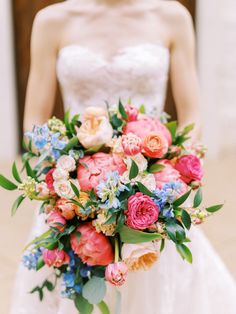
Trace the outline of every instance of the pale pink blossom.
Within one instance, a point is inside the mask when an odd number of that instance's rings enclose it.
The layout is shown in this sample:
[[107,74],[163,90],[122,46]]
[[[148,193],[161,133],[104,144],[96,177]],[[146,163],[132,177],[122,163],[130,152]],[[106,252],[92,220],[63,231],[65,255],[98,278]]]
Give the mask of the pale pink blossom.
[[55,182],[56,181],[63,180],[67,180],[69,178],[69,174],[68,171],[67,171],[63,169],[58,167],[58,168],[55,169],[52,175]]
[[61,180],[57,181],[54,181],[54,184],[53,184],[55,191],[57,195],[63,198],[69,198],[69,199],[74,197],[75,196],[74,192],[72,188],[69,180]]
[[47,182],[39,182],[41,183],[37,183],[36,188],[36,192],[37,192],[39,197],[48,197],[50,193],[50,191],[47,184],[45,183]]
[[116,263],[110,264],[106,267],[105,276],[106,280],[115,286],[122,286],[125,282],[127,278],[128,273],[128,269],[127,265],[123,262],[118,262]]
[[57,161],[57,167],[62,169],[68,172],[71,172],[75,170],[76,168],[76,163],[73,157],[66,155],[64,155],[60,157]]
[[126,104],[125,106],[125,110],[127,114],[128,118],[127,120],[130,122],[131,121],[136,121],[138,117],[139,112],[138,111],[138,110],[134,105],[130,104]]

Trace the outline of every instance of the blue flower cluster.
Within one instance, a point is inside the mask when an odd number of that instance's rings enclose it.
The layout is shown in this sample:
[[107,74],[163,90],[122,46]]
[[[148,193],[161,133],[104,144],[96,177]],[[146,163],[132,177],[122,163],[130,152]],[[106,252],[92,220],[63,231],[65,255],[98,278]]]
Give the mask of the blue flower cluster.
[[154,193],[156,197],[154,198],[154,202],[158,205],[161,211],[161,212],[165,218],[173,218],[174,216],[172,203],[179,197],[181,191],[182,185],[180,182],[171,182],[166,184],[165,184],[162,189],[156,189]]
[[57,159],[61,156],[59,151],[64,149],[67,143],[67,141],[63,139],[61,139],[61,135],[59,132],[53,133],[49,128],[47,124],[45,124],[41,126],[34,126],[33,130],[32,132],[28,132],[25,134],[33,143],[38,150],[41,151],[45,149],[48,151],[48,155],[52,155],[55,159]]
[[36,270],[36,267],[39,259],[42,255],[42,250],[39,248],[31,251],[28,251],[24,256],[23,254],[22,261],[23,265],[30,270]]
[[92,267],[86,266],[79,267],[82,265],[81,260],[72,252],[74,251],[71,251],[68,253],[70,257],[70,261],[69,266],[66,273],[63,274],[62,281],[62,285],[61,296],[65,298],[72,298],[75,293],[81,293],[81,284],[77,282],[77,277],[78,279],[77,272],[78,268],[80,269],[80,273],[78,274],[83,278],[87,278],[89,275]]
[[107,180],[101,180],[97,187],[97,194],[98,196],[104,204],[101,205],[101,208],[107,209],[112,208],[117,208],[120,206],[120,202],[118,198],[121,192],[124,192],[125,190],[129,190],[128,187],[121,183],[120,178],[119,172],[117,171],[113,171],[115,172],[111,172],[107,173]]

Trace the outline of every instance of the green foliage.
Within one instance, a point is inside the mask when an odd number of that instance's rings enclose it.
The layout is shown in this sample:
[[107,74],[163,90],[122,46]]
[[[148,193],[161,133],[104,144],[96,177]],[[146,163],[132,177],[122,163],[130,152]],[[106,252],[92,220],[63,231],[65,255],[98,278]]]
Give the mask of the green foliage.
[[172,122],[168,122],[166,125],[166,126],[169,130],[171,134],[172,138],[172,142],[174,143],[175,142],[177,127],[177,121],[170,121]]
[[72,182],[70,182],[72,189],[76,196],[77,197],[79,198],[80,197],[80,193],[76,185]]
[[53,283],[47,279],[42,283],[42,285],[41,286],[37,286],[30,291],[31,295],[32,294],[36,292],[40,295],[39,296],[40,301],[42,301],[44,297],[44,291],[45,287],[48,291],[52,292],[55,288],[56,285],[53,285]]
[[180,243],[183,242],[186,237],[184,228],[179,224],[177,220],[173,219],[170,219],[170,220],[166,222],[166,230],[169,237],[172,241],[176,243]]
[[78,310],[80,314],[91,314],[93,312],[94,306],[88,302],[89,301],[82,296],[83,295],[78,294],[75,299],[74,302],[75,305],[77,310]]
[[145,114],[146,110],[145,111],[145,107],[143,103],[139,108],[139,113],[144,114]]
[[[45,263],[42,257],[40,258],[39,259],[37,263],[36,268],[37,271],[41,269],[45,264]],[[47,285],[49,285],[48,283]]]
[[73,136],[65,147],[64,150],[65,152],[69,152],[70,150],[78,145],[79,141],[77,137],[78,136],[74,136],[74,138]]
[[20,195],[15,201],[12,206],[11,213],[12,216],[14,216],[21,203],[22,203],[25,198],[25,197],[24,195]]
[[99,309],[102,314],[110,314],[109,308],[108,308],[107,304],[103,301],[102,301],[97,305]]
[[188,198],[190,195],[192,191],[191,189],[183,195],[181,197],[174,201],[173,205],[174,207],[178,207],[184,203]]
[[119,101],[118,108],[119,112],[124,120],[127,120],[128,118],[128,116],[122,103],[120,99]]
[[220,205],[216,205],[206,208],[206,212],[207,211],[211,213],[213,213],[221,209],[224,205],[225,204],[218,204]]
[[97,304],[101,302],[104,298],[106,293],[106,286],[104,278],[94,276],[83,286],[82,293],[83,297],[88,300],[89,303],[92,304]]
[[150,196],[151,197],[155,196],[154,195],[151,191],[144,186],[141,182],[137,182],[137,185],[139,189],[139,191],[146,195]]
[[187,211],[183,209],[181,215],[182,221],[185,227],[189,230],[191,226],[191,218]]
[[27,161],[29,160],[25,161],[25,166],[26,172],[29,177],[31,177],[37,181],[38,181],[36,173],[32,168],[30,165],[29,161]]
[[193,205],[194,208],[197,208],[202,202],[202,190],[203,189],[199,188],[195,195]]
[[176,244],[176,246],[177,250],[183,259],[190,263],[192,263],[192,254],[189,248],[185,245],[181,243],[182,244]]
[[154,164],[150,166],[148,170],[149,173],[156,173],[162,171],[165,167],[164,165],[158,164]]
[[15,161],[12,166],[12,174],[15,179],[18,183],[22,183],[22,181],[20,177],[19,173],[16,166],[16,165]]
[[135,161],[132,159],[132,162],[129,174],[129,180],[131,180],[137,177],[138,173],[139,173],[139,169]]
[[0,186],[5,189],[8,190],[13,191],[11,190],[15,190],[17,189],[17,185],[16,185],[12,182],[9,180],[4,176],[0,174]]
[[160,252],[162,252],[164,250],[165,246],[165,239],[162,239],[161,241]]
[[149,242],[155,240],[161,239],[162,237],[160,234],[156,233],[149,233],[140,231],[133,229],[130,228],[124,225],[121,229],[119,233],[120,233],[120,237],[122,242],[127,243],[135,244],[145,242]]

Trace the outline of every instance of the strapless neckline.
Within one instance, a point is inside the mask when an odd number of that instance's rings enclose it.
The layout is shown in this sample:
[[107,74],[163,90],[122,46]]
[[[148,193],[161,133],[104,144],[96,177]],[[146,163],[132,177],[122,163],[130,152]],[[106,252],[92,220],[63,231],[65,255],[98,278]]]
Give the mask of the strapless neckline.
[[72,49],[86,53],[91,57],[92,56],[96,58],[105,63],[113,63],[114,60],[127,53],[131,52],[131,54],[134,50],[147,49],[145,48],[151,49],[149,48],[157,49],[161,49],[167,53],[169,56],[170,52],[169,48],[165,46],[162,42],[157,42],[159,43],[144,43],[132,45],[128,45],[117,49],[114,53],[109,56],[105,56],[102,52],[97,52],[93,49],[89,47],[80,45],[78,44],[68,44],[60,48],[58,51],[57,59],[60,59],[60,56],[66,51]]

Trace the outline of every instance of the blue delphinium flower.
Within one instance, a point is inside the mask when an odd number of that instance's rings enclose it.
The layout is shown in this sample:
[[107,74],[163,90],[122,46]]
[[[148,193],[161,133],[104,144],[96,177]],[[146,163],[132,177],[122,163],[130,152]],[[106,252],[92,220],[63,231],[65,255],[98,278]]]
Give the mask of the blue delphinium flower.
[[75,273],[71,272],[66,272],[68,273],[64,273],[62,279],[62,285],[61,296],[67,298],[72,298],[74,293],[81,293],[82,289],[80,284],[76,283],[76,278]]
[[89,275],[91,271],[92,267],[90,266],[85,266],[80,269],[80,274],[82,278],[87,278]]
[[42,150],[47,144],[50,137],[50,131],[47,125],[48,124],[45,124],[41,126],[34,126],[33,131],[31,132],[27,132],[25,135],[33,142],[35,146],[38,150]]
[[42,252],[40,248],[39,248],[31,251],[29,251],[25,254],[23,255],[22,260],[23,265],[30,270],[36,270],[36,267],[39,259],[42,255]]
[[128,190],[128,187],[121,183],[119,173],[118,171],[113,171],[115,172],[111,172],[107,173],[107,180],[101,180],[97,187],[97,194],[98,196],[104,204],[101,205],[101,207],[106,209],[113,208],[117,208],[120,206],[120,202],[118,198],[121,192]]

